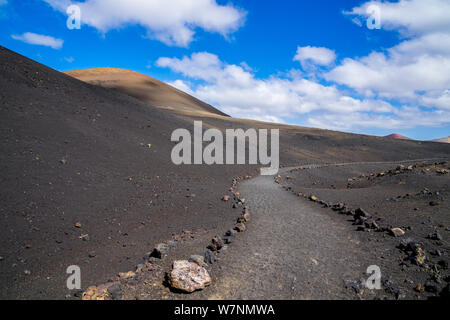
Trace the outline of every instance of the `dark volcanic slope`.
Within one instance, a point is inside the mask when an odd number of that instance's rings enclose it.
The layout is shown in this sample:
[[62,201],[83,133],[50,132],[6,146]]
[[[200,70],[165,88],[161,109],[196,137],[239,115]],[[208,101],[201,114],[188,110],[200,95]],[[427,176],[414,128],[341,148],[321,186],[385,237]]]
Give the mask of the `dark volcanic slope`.
[[[190,100],[192,97],[157,80],[129,70],[108,68],[97,68],[71,71],[66,73],[81,80],[107,88],[112,88],[152,105],[173,111],[177,117],[184,119],[190,123],[196,120],[203,120],[205,127],[215,127],[223,130],[230,128],[279,128],[281,133],[280,141],[281,163],[288,164],[328,162],[357,161],[376,161],[414,159],[432,157],[445,157],[449,155],[450,148],[437,143],[411,141],[399,139],[350,134],[332,131],[285,125],[262,123],[262,122],[225,117],[216,109],[197,100],[186,102],[186,95]],[[184,101],[180,105],[180,98]]]
[[[67,265],[78,265],[82,268],[82,288],[104,282],[119,271],[131,270],[155,244],[185,230],[202,229],[207,238],[212,233],[220,232],[234,220],[230,205],[219,200],[228,189],[233,177],[250,173],[255,169],[246,166],[175,166],[171,164],[170,155],[173,144],[170,140],[171,132],[178,127],[192,130],[192,120],[203,119],[205,127],[230,128],[281,128],[281,164],[288,165],[345,161],[371,161],[445,157],[450,156],[450,145],[435,143],[419,143],[412,141],[401,141],[290,126],[282,126],[245,120],[238,120],[201,111],[196,114],[177,114],[151,105],[121,92],[82,82],[0,47],[0,204],[0,288],[0,298],[63,298],[69,293],[65,286]],[[74,226],[79,221],[81,228]]]
[[[67,292],[65,285],[67,265],[79,265],[82,270],[83,286],[105,280],[116,272],[129,269],[158,242],[170,238],[172,233],[199,228],[213,229],[228,219],[226,207],[219,201],[234,175],[246,173],[246,167],[223,167],[220,171],[213,167],[203,166],[177,167],[171,163],[170,156],[173,145],[170,141],[171,132],[177,128],[191,128],[192,124],[174,117],[168,112],[151,106],[121,93],[84,83],[0,47],[0,163],[1,167],[0,186],[0,257],[0,298],[64,298]],[[88,234],[89,242],[79,238]],[[81,229],[74,226],[76,222],[81,222]],[[214,200],[214,210],[208,209]],[[95,258],[88,257],[95,250]]]
[[88,69],[68,71],[64,73],[80,80],[93,84],[100,85],[107,88],[113,88],[128,94],[154,106],[180,111],[202,113],[210,113],[218,115],[227,116],[226,114],[186,93],[151,77],[129,70],[113,68],[95,68],[93,69]]

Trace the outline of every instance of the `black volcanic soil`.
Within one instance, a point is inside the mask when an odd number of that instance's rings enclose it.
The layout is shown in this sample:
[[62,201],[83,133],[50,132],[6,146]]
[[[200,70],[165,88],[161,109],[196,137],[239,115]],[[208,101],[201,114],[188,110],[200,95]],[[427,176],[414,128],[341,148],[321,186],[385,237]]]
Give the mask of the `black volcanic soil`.
[[[436,292],[418,292],[417,286],[434,285],[443,290],[450,282],[450,271],[448,267],[450,260],[450,162],[421,161],[400,164],[355,164],[320,166],[316,168],[294,169],[282,175],[277,181],[285,190],[303,197],[317,196],[316,205],[323,207],[323,201],[330,212],[336,214],[353,226],[353,231],[358,233],[365,242],[373,243],[372,254],[386,261],[385,273],[394,275],[390,277],[405,294],[409,298],[425,298],[436,295]],[[400,247],[403,242],[411,239],[419,243],[426,253],[426,262],[420,266],[408,262],[408,254]],[[348,211],[362,208],[369,213],[381,230],[376,230],[355,225],[355,220]],[[400,237],[394,237],[391,228],[400,228],[406,233]],[[346,206],[344,210],[333,210],[333,205]]]
[[[170,140],[171,132],[177,128],[192,129],[192,124],[174,117],[170,114],[115,91],[87,84],[38,64],[2,48],[0,52],[0,128],[1,132],[0,153],[1,176],[0,181],[1,256],[0,267],[0,298],[50,298],[63,299],[69,292],[65,286],[66,268],[70,265],[81,266],[83,287],[106,280],[119,271],[130,269],[157,243],[185,230],[200,229],[213,230],[229,220],[227,206],[219,201],[234,175],[252,172],[248,167],[223,167],[219,170],[213,166],[174,166],[169,158],[174,145]],[[82,235],[88,235],[88,242],[81,239]],[[81,228],[74,227],[77,222],[81,222]],[[95,250],[95,257],[88,257]]]
[[[271,124],[204,114],[200,115],[173,112],[155,107],[121,92],[82,82],[0,47],[0,224],[0,299],[63,299],[75,293],[66,289],[66,268],[70,265],[81,266],[83,288],[105,282],[119,272],[132,270],[158,242],[174,239],[181,244],[174,249],[174,258],[202,252],[212,236],[221,233],[232,225],[238,213],[231,208],[231,203],[219,201],[228,191],[234,177],[255,174],[255,166],[174,166],[169,158],[173,147],[170,136],[174,129],[181,128],[192,130],[193,120],[204,120],[204,127],[231,128],[280,128],[280,161],[285,167],[311,163],[399,160],[450,156],[450,145],[394,140],[297,127]],[[419,191],[426,186],[434,192],[433,185],[425,181]],[[439,189],[446,197],[448,185]],[[409,206],[407,199],[397,205]],[[320,181],[329,181],[326,174]],[[423,219],[428,219],[430,214],[424,213]]]

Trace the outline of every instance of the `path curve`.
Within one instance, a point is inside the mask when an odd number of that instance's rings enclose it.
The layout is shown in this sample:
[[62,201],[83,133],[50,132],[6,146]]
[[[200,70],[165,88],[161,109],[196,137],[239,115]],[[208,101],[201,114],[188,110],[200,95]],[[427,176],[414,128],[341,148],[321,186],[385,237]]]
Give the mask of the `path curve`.
[[[239,235],[221,259],[219,272],[216,283],[205,292],[211,299],[355,299],[355,294],[344,286],[344,280],[359,280],[364,276],[368,266],[379,263],[379,257],[373,255],[367,245],[362,245],[358,233],[354,232],[354,227],[339,215],[332,214],[331,210],[322,208],[281,188],[274,180],[272,176],[260,176],[242,182],[239,188],[241,198],[245,198],[252,214],[252,220],[246,232]],[[327,165],[382,164],[395,164],[411,162],[441,160],[433,159],[408,160],[404,161],[329,164]],[[316,168],[324,165],[302,165],[300,168]],[[282,168],[279,173],[285,173],[293,168]]]
[[276,184],[271,176],[259,176],[241,184],[239,190],[251,209],[252,219],[247,231],[237,237],[235,242],[222,258],[220,263],[223,268],[216,284],[210,290],[211,298],[242,299],[310,299],[347,298],[349,293],[343,289],[343,279],[359,279],[368,265],[362,264],[360,257],[364,255],[358,245],[359,241],[351,232],[349,224],[306,201],[303,201],[291,193],[286,192]]

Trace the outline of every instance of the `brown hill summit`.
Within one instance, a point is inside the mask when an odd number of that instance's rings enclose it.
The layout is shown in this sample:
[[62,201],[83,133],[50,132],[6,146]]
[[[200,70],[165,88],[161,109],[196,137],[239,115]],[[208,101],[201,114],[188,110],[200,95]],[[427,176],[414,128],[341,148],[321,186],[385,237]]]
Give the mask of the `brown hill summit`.
[[413,140],[405,136],[398,134],[394,133],[386,136],[384,137],[386,138],[394,139],[405,140]]
[[91,69],[83,69],[67,71],[65,73],[79,80],[104,87],[116,89],[149,104],[160,108],[169,109],[180,112],[188,112],[203,113],[227,116],[226,114],[192,96],[165,83],[140,73],[125,69],[111,68],[95,68]]
[[431,140],[434,142],[446,143],[450,143],[450,136],[448,137],[447,137],[439,139]]

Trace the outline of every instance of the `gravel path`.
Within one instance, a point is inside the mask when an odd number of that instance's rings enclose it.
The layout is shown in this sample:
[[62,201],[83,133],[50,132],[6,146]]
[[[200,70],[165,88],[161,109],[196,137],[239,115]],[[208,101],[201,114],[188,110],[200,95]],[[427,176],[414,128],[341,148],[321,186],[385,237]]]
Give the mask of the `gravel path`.
[[[217,283],[204,292],[209,298],[220,299],[355,299],[355,292],[345,288],[345,280],[355,281],[368,278],[366,271],[370,265],[384,265],[386,261],[380,261],[380,254],[373,246],[360,238],[360,233],[354,232],[355,228],[345,218],[282,189],[271,176],[260,176],[242,182],[239,188],[241,198],[245,198],[252,215],[252,220],[246,232],[238,236],[221,260]],[[288,172],[292,168],[283,168],[280,173]],[[321,167],[314,165],[309,165],[302,168]],[[404,163],[400,162],[385,162],[385,164]],[[333,164],[336,165],[355,165],[354,164]]]
[[[380,237],[367,237],[361,232],[356,232],[351,217],[337,214],[328,208],[324,208],[312,202],[287,191],[274,181],[274,176],[258,176],[239,184],[240,200],[244,199],[251,212],[251,220],[246,231],[237,235],[233,243],[219,257],[219,263],[212,265],[213,284],[204,290],[188,295],[172,292],[162,284],[149,287],[146,282],[129,286],[126,296],[130,300],[138,296],[142,298],[155,297],[163,299],[267,300],[312,299],[365,299],[384,298],[393,299],[397,289],[404,289],[403,285],[408,276],[399,269],[398,263],[404,259],[392,253],[395,247],[391,242],[387,243]],[[388,280],[389,285],[383,285],[381,291],[352,287],[368,279],[367,268],[373,265],[379,266],[384,280]],[[198,238],[196,243],[178,248],[166,261],[162,269],[169,270],[168,262],[185,258],[187,252],[192,252],[203,243],[202,238]],[[306,169],[324,167],[316,165],[301,166]],[[280,169],[280,175],[289,172],[292,168]],[[354,163],[331,165],[354,165]],[[400,162],[385,162],[386,165]],[[162,280],[156,276],[156,283]],[[367,162],[356,164],[372,164]]]
[[359,245],[359,240],[352,230],[351,225],[341,218],[335,216],[328,210],[323,210],[285,191],[273,182],[273,177],[260,176],[240,184],[241,197],[245,198],[251,210],[253,219],[245,233],[237,237],[235,242],[221,260],[222,274],[218,281],[208,292],[214,291],[210,298],[245,299],[340,299],[354,297],[349,291],[344,289],[344,279],[359,280],[369,265],[370,252],[364,252]]

